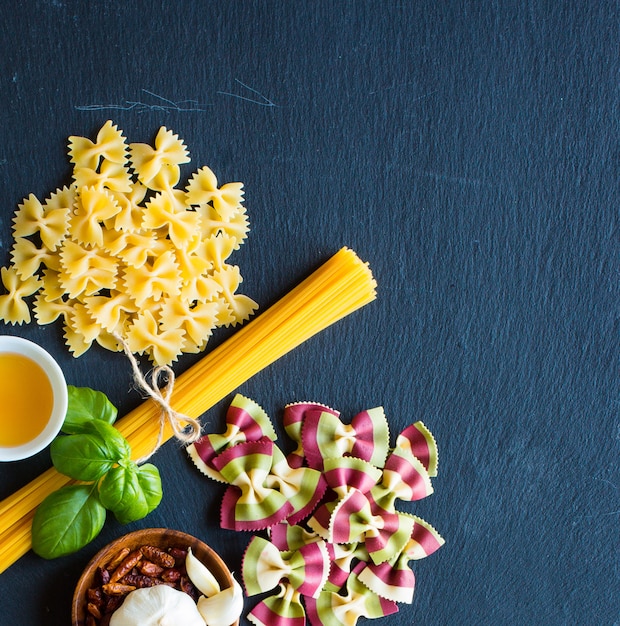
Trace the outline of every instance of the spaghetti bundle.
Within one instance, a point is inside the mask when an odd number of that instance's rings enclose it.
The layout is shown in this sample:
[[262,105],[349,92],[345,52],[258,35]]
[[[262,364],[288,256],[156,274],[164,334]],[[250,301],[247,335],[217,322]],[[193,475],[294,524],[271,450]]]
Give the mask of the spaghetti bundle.
[[[295,288],[177,378],[170,401],[175,410],[192,418],[197,418],[254,375],[314,335],[375,299],[376,295],[376,283],[368,266],[350,248],[342,248]],[[31,523],[37,506],[53,491],[72,481],[51,468],[0,503],[0,573],[31,549]],[[151,401],[145,401],[117,422],[116,426],[132,447],[132,454],[135,459],[141,458],[153,448],[153,443],[160,435],[159,406]],[[163,435],[164,442],[173,436],[172,429],[166,428]]]

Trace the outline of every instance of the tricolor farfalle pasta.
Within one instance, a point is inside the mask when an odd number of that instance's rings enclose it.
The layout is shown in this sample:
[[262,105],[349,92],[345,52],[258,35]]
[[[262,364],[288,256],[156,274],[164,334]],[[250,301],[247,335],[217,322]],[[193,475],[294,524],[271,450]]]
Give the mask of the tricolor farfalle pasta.
[[325,479],[329,487],[339,498],[343,498],[353,490],[359,491],[362,493],[368,493],[372,488],[378,484],[382,477],[382,469],[363,459],[351,456],[327,458],[323,461],[324,473]]
[[325,486],[320,472],[308,467],[291,468],[282,452],[269,438],[264,437],[256,441],[241,442],[225,450],[214,459],[213,463],[223,480],[229,484],[225,492],[221,510],[221,527],[238,530],[257,530],[269,527],[285,519],[293,522],[298,519],[307,517],[315,507],[325,490]]
[[314,510],[323,496],[327,488],[327,484],[321,472],[309,467],[291,467],[282,451],[275,445],[273,451],[273,459],[270,473],[266,481],[266,485],[276,489],[286,497],[294,510],[287,517],[287,522],[294,525],[299,521],[306,519]]
[[236,393],[226,412],[226,430],[222,433],[212,433],[204,435],[200,440],[189,445],[186,449],[197,468],[206,475],[220,482],[225,482],[223,478],[212,462],[219,453],[236,444],[247,441],[257,441],[265,437],[275,441],[276,434],[270,419],[263,409],[255,401]]
[[299,402],[289,404],[285,407],[282,420],[285,431],[291,440],[297,444],[296,449],[288,454],[289,465],[297,467],[305,463],[304,447],[302,441],[301,431],[305,416],[307,412],[317,410],[324,413],[330,413],[336,417],[339,417],[339,412],[325,405],[315,403]]
[[445,541],[430,524],[414,515],[414,525],[410,537],[403,549],[393,556],[390,560],[377,564],[369,560],[366,561],[366,565],[359,571],[359,580],[378,595],[392,600],[396,602],[412,603],[415,585],[415,576],[409,565],[410,561],[424,558],[432,554],[442,546]]
[[371,619],[383,617],[398,612],[398,605],[393,601],[382,597],[374,593],[358,580],[358,575],[362,562],[352,570],[347,580],[343,593],[329,590],[324,591],[316,598],[307,598],[306,603],[306,612],[308,620],[311,626],[331,626],[337,624],[352,626],[357,623],[360,617]]
[[323,591],[331,591],[338,592],[345,587],[347,580],[353,569],[356,563],[369,561],[369,555],[364,543],[353,543],[349,544],[327,544],[332,547],[333,555],[329,576]]
[[301,598],[301,594],[289,583],[282,583],[277,593],[267,597],[256,604],[247,615],[248,620],[257,626],[303,626],[306,622],[306,613]]
[[246,592],[248,596],[258,595],[278,587],[285,578],[301,596],[317,597],[326,583],[330,567],[330,555],[326,543],[321,540],[306,543],[299,546],[295,549],[281,550],[273,543],[262,537],[254,536],[247,547],[243,557],[242,572]]
[[389,428],[382,406],[358,413],[349,424],[344,424],[332,411],[326,411],[317,406],[305,412],[301,435],[302,445],[306,462],[309,466],[319,470],[324,459],[340,457],[346,455],[365,460],[379,467],[383,467],[389,446]]
[[409,450],[413,456],[419,459],[427,471],[429,476],[433,477],[437,475],[438,457],[437,444],[432,434],[422,422],[418,421],[405,428],[397,437],[395,446],[396,450]]
[[265,484],[272,467],[274,442],[264,437],[263,440],[240,443],[220,453],[213,461],[221,476],[229,485],[225,492],[221,510],[221,524],[223,528],[238,530],[262,530],[287,518],[293,511],[292,505],[283,493]]
[[338,411],[320,403],[304,402],[289,404],[284,411],[284,429],[298,447],[286,457],[275,444],[275,430],[263,409],[246,398],[236,396],[226,416],[227,426],[224,435],[207,434],[188,448],[190,456],[207,476],[213,471],[228,484],[221,507],[222,527],[238,530],[266,530],[270,539],[254,535],[243,557],[242,576],[248,596],[276,591],[256,604],[247,617],[258,626],[311,626],[354,625],[360,617],[375,618],[397,612],[399,603],[412,603],[416,579],[409,562],[431,555],[445,542],[432,526],[414,514],[397,509],[397,502],[414,502],[432,494],[431,476],[437,473],[437,450],[434,438],[422,422],[412,424],[396,435],[396,447],[389,448],[387,419],[381,407],[359,412],[348,425],[343,422]]
[[[292,525],[286,521],[270,527],[268,530],[270,541],[282,551],[295,550],[308,543],[317,542],[323,540],[317,534],[301,525],[297,524]],[[330,560],[334,558],[333,549],[330,552]],[[334,546],[328,545],[328,550]]]
[[358,578],[369,589],[381,597],[387,598],[395,602],[410,604],[413,600],[415,585],[415,574],[408,565],[409,558],[402,552],[392,560],[377,564],[371,562],[367,563],[360,572]]
[[376,506],[386,510],[394,509],[397,499],[411,502],[425,498],[433,493],[433,487],[427,470],[421,461],[413,455],[410,449],[397,447],[391,453],[386,461],[381,480],[370,490],[370,495]]
[[413,529],[414,522],[411,516],[394,510],[389,511],[375,508],[371,500],[362,492],[356,489],[350,489],[346,495],[337,501],[331,513],[328,529],[314,523],[316,518],[310,518],[308,525],[315,530],[328,541],[339,544],[347,544],[363,542],[372,560],[376,563],[384,562],[402,550],[410,536]]

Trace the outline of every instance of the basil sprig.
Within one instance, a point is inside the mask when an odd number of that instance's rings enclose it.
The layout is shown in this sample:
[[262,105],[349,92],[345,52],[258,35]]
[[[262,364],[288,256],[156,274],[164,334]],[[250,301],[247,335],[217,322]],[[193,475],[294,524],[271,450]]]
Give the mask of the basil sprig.
[[162,498],[162,486],[158,469],[149,463],[140,466],[131,459],[131,446],[113,425],[118,412],[103,393],[92,389],[69,386],[69,401],[67,415],[60,434],[52,443],[50,449],[53,464],[58,471],[82,483],[63,487],[47,496],[36,510],[32,525],[32,546],[35,553],[47,559],[51,559],[72,553],[86,545],[98,535],[105,522],[107,510],[111,511],[119,522],[124,524],[142,519],[158,506]]
[[124,461],[119,465],[111,469],[100,482],[99,495],[101,503],[108,509],[113,511],[118,521],[123,524],[143,518],[159,504],[162,495],[160,477],[157,468],[151,464],[138,465],[131,461]]
[[131,452],[130,446],[115,427],[99,419],[92,419],[84,424],[81,433],[58,437],[52,442],[50,449],[53,464],[58,471],[76,480],[85,481],[95,481],[103,477],[117,463],[128,458]]

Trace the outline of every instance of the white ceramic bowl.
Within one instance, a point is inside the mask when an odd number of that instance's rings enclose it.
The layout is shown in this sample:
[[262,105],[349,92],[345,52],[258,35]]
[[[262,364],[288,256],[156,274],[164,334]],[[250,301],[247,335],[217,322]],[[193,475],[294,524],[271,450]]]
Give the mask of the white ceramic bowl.
[[[25,443],[13,446],[0,446],[0,462],[20,460],[27,458],[41,451],[50,444],[61,428],[66,414],[68,399],[67,387],[63,372],[58,364],[48,352],[36,343],[17,336],[0,335],[0,354],[11,353],[28,357],[42,368],[51,385],[53,397],[51,413],[47,423],[43,429],[36,437]],[[3,410],[1,397],[0,399],[0,411]]]

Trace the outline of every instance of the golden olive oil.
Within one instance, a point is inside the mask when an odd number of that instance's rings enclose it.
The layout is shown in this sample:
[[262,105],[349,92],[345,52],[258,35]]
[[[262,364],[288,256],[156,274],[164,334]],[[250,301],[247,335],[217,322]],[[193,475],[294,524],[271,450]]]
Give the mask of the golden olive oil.
[[53,393],[52,386],[43,369],[33,360],[20,354],[12,353],[0,353],[0,446],[6,447],[22,445],[34,439],[43,431],[51,416],[53,407]]

